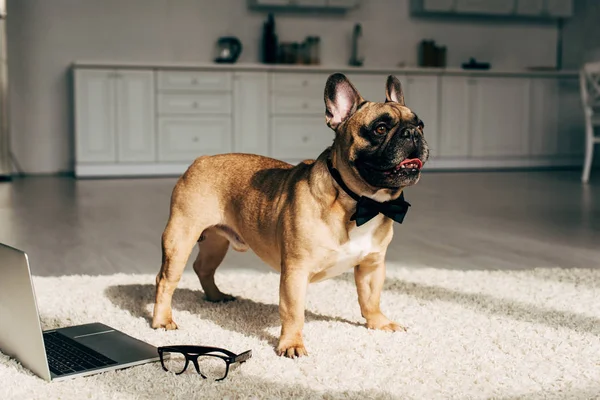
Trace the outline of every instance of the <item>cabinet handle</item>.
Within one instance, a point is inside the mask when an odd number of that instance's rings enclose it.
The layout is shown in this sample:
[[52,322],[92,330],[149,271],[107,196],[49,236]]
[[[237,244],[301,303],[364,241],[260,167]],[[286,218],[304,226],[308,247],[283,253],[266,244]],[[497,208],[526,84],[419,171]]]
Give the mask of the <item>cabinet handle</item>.
[[198,142],[199,140],[199,138],[197,137],[195,137],[191,140],[194,142]]
[[475,79],[468,79],[468,83],[469,85],[473,85],[477,84],[477,80]]
[[304,87],[308,86],[308,82],[309,81],[305,80],[302,82],[302,86]]
[[302,106],[303,109],[307,109],[308,108],[308,104],[307,103],[303,103]]
[[197,85],[199,83],[197,78],[193,78],[192,80],[192,84]]
[[414,83],[414,79],[412,78],[408,78],[407,81],[408,84],[410,84]]
[[304,143],[307,143],[309,140],[310,139],[306,136],[305,135],[302,139],[303,144]]
[[193,102],[192,107],[194,108],[198,108],[199,106],[198,102]]

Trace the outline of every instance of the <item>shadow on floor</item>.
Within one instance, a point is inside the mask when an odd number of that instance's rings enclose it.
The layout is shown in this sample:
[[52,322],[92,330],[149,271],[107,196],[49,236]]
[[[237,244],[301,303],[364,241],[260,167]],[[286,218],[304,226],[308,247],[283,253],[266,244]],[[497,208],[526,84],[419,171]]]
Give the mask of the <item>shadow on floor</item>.
[[[525,322],[543,324],[553,328],[566,328],[581,333],[586,333],[600,336],[600,319],[570,312],[546,309],[515,301],[497,298],[486,294],[473,294],[456,291],[437,286],[408,282],[398,279],[387,277],[384,286],[384,291],[393,291],[427,301],[442,301],[455,303],[478,312],[498,315]],[[354,285],[354,277],[350,274],[343,274],[334,278]]]
[[[265,328],[280,325],[279,308],[277,304],[269,304],[259,303],[249,299],[237,297],[235,301],[224,303],[214,303],[204,300],[204,292],[183,288],[175,289],[172,302],[176,323],[177,321],[177,311],[184,310],[210,320],[227,330],[239,332],[245,334],[249,334],[266,341],[272,346],[276,346],[278,338],[268,333]],[[117,306],[132,313],[134,316],[144,318],[151,324],[151,315],[147,310],[147,304],[154,304],[155,286],[148,284],[132,284],[126,285],[109,286],[105,291],[106,296]],[[364,325],[338,317],[321,315],[310,311],[305,311],[306,322],[315,321],[332,321],[345,323],[357,326]]]

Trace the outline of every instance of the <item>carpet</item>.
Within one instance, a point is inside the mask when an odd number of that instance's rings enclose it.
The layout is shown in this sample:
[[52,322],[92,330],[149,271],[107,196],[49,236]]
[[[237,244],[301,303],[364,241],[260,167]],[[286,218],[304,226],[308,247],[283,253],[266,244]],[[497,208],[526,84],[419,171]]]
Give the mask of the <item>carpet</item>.
[[196,277],[191,273],[185,274],[173,299],[175,319],[181,329],[175,331],[153,330],[149,325],[154,289],[154,275],[33,277],[44,329],[97,321],[103,322],[155,345],[180,344],[212,345],[238,352],[253,349],[253,357],[221,382],[205,381],[195,374],[171,376],[156,363],[64,382],[46,383],[0,353],[0,399],[171,399],[220,398],[431,399],[509,399],[600,398],[600,270],[537,269],[518,271],[463,271],[395,266],[389,267],[381,308],[393,319],[409,327],[406,333],[389,333],[365,329],[360,314],[352,275],[348,274],[309,286],[304,335],[309,357],[294,360],[277,357],[274,351],[280,327],[278,312],[278,275],[270,272],[246,271],[238,269],[217,271],[216,280],[221,289],[238,297],[236,302],[220,304],[206,303]]

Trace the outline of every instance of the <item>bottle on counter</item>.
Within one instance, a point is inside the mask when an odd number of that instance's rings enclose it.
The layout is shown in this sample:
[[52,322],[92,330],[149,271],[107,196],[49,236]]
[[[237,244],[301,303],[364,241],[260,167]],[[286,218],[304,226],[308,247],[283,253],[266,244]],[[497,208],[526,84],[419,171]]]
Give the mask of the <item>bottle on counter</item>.
[[278,48],[278,40],[277,36],[275,32],[275,22],[273,14],[269,13],[267,20],[263,25],[263,29],[262,52],[263,50],[262,59],[263,63],[269,64],[273,64],[277,62]]

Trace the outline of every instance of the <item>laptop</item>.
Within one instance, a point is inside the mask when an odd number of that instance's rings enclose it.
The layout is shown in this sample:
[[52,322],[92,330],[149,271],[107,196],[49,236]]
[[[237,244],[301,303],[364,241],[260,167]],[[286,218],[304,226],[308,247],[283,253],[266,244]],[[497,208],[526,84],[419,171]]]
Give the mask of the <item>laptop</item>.
[[160,360],[156,347],[132,337],[109,326],[98,322],[46,331],[42,331],[30,270],[28,258],[25,252],[0,243],[0,351],[15,359],[38,376],[49,381],[57,381],[119,369]]

